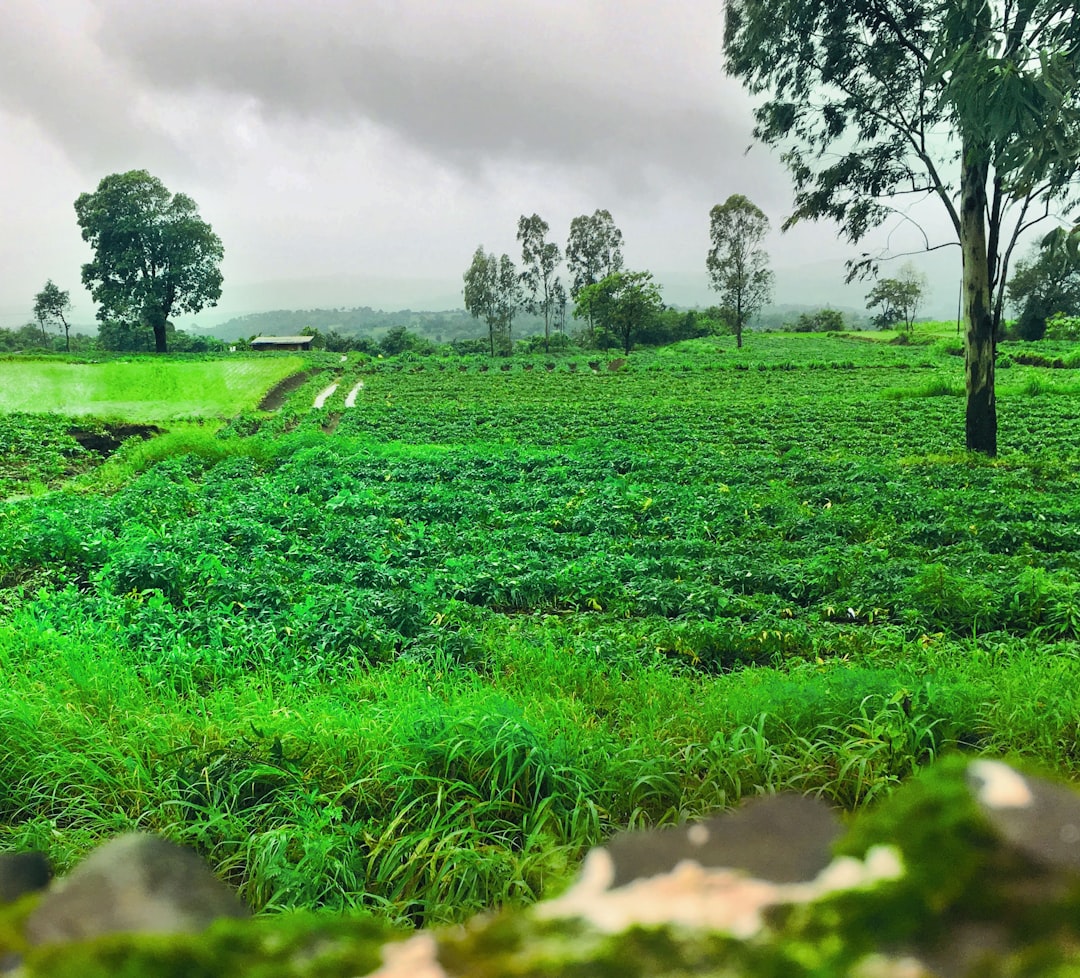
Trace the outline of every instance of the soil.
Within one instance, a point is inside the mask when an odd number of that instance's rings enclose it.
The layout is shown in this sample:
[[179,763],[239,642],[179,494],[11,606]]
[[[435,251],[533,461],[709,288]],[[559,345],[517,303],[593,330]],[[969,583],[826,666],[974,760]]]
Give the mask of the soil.
[[128,438],[138,438],[146,440],[163,433],[165,430],[155,425],[107,423],[97,430],[90,430],[74,426],[68,429],[67,434],[71,437],[83,448],[105,457],[111,456]]
[[276,384],[263,398],[256,408],[261,411],[273,411],[279,409],[284,403],[289,394],[304,384],[312,375],[310,371],[305,371],[290,376]]

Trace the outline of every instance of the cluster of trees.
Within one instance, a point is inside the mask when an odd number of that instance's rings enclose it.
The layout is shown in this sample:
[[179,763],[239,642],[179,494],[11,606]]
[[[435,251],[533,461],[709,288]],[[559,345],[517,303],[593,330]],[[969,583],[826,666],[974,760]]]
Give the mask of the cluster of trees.
[[1035,247],[1025,259],[1020,260],[1008,285],[1009,302],[1018,314],[1015,330],[1020,339],[1040,340],[1046,334],[1048,321],[1059,316],[1080,316],[1080,256],[1067,248],[1041,248]]
[[[81,280],[98,305],[99,343],[105,349],[136,350],[149,346],[151,336],[155,352],[168,352],[171,337],[174,348],[212,347],[213,340],[183,342],[169,321],[172,314],[195,313],[215,304],[221,294],[223,248],[220,239],[200,216],[194,200],[183,194],[171,194],[160,180],[141,169],[104,177],[94,192],[80,194],[74,205],[83,240],[92,245],[93,259],[82,266]],[[70,294],[49,280],[35,298],[34,316],[42,335],[42,346],[51,347],[46,330],[52,326],[63,332],[66,350],[72,349],[68,318]]]
[[910,332],[913,328],[918,311],[926,295],[927,287],[926,277],[910,263],[905,263],[895,278],[880,278],[866,297],[867,310],[878,310],[872,321],[878,329],[888,329],[899,324]]
[[[520,272],[508,254],[487,253],[482,245],[476,249],[471,264],[464,274],[464,303],[468,312],[487,325],[490,354],[507,353],[512,350],[512,325],[517,312],[526,310],[543,318],[545,350],[550,350],[552,333],[565,333],[568,298],[575,302],[575,315],[583,291],[620,272],[623,266],[622,247],[623,237],[608,211],[598,209],[594,214],[575,217],[571,223],[565,258],[570,284],[568,291],[558,272],[564,257],[558,245],[547,238],[551,226],[537,214],[520,216],[517,232],[522,264]],[[604,315],[612,307],[594,308],[586,298],[584,309],[589,331],[610,326],[610,321]]]
[[537,214],[519,217],[517,237],[523,258],[520,272],[508,254],[487,253],[481,244],[464,275],[464,300],[467,311],[487,324],[489,353],[510,353],[512,325],[517,311],[524,309],[543,317],[545,350],[550,349],[553,329],[557,335],[565,332],[567,301],[572,300],[574,317],[584,324],[579,338],[587,345],[619,347],[628,354],[637,342],[664,342],[731,328],[741,348],[743,327],[770,299],[773,281],[766,252],[760,246],[769,226],[768,218],[744,196],[735,195],[713,209],[710,216],[711,247],[706,260],[711,286],[720,293],[721,305],[708,314],[667,316],[660,288],[651,272],[626,270],[622,252],[623,236],[608,210],[597,209],[592,215],[581,215],[572,219],[564,255],[570,288],[565,287],[558,273],[563,257],[557,244],[547,239],[550,225]]

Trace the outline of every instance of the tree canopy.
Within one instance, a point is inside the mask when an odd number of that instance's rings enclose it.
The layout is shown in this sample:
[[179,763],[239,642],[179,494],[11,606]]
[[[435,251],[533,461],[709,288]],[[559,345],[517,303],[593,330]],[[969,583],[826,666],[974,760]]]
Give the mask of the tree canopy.
[[653,324],[663,309],[663,303],[659,287],[649,271],[617,271],[579,290],[575,303],[575,315],[587,315],[596,322],[597,328],[616,342],[629,354],[642,333]]
[[[831,218],[853,244],[914,199],[935,198],[947,215],[963,257],[968,448],[993,455],[997,449],[997,420],[994,387],[995,332],[1000,321],[1009,260],[1021,234],[1056,209],[1064,212],[1076,203],[1076,178],[1080,165],[1080,23],[1070,0],[728,0],[725,17],[726,68],[754,94],[767,96],[756,110],[755,137],[780,149],[795,183],[794,211],[784,228],[806,219]],[[848,268],[852,276],[871,270],[880,256],[865,253]]]
[[201,219],[195,201],[183,194],[171,194],[162,182],[143,169],[104,177],[95,192],[81,194],[74,204],[83,239],[91,245],[95,257],[82,266],[82,282],[99,305],[98,320],[137,322],[153,330],[156,352],[167,352],[167,323],[173,314],[198,312],[215,304],[221,294],[223,245],[208,223]]
[[926,293],[926,278],[910,263],[904,263],[896,277],[883,278],[876,282],[866,299],[868,309],[880,309],[874,323],[881,329],[888,329],[900,322],[908,331],[913,329],[914,321]]
[[64,331],[65,338],[65,349],[70,353],[70,325],[67,320],[66,315],[71,307],[70,292],[62,290],[49,278],[41,291],[35,296],[34,315],[41,329],[43,342],[46,337],[46,327],[53,326]]
[[744,195],[730,195],[726,203],[713,206],[710,216],[710,237],[712,244],[706,261],[711,287],[720,294],[721,303],[728,308],[734,326],[738,347],[742,348],[742,334],[745,324],[771,298],[773,275],[768,266],[768,255],[759,245],[770,227],[767,216]]
[[497,258],[494,253],[487,254],[480,245],[474,253],[473,260],[463,276],[464,282],[463,294],[466,310],[476,318],[484,320],[489,329],[490,352],[493,357],[497,351],[509,353],[512,347],[511,329],[513,318],[522,302],[522,293],[517,271],[511,259],[505,254]]
[[520,216],[518,226],[517,239],[521,243],[523,267],[520,278],[525,290],[524,307],[531,313],[544,316],[545,350],[550,346],[550,329],[560,303],[565,309],[565,294],[556,272],[562,256],[557,245],[545,239],[550,226],[535,212],[531,217]]
[[1045,335],[1047,319],[1058,313],[1074,316],[1080,315],[1080,256],[1065,248],[1034,248],[1026,258],[1019,261],[1007,287],[1009,302],[1018,313],[1017,331],[1023,339],[1039,340]]
[[580,290],[623,268],[622,246],[624,237],[607,209],[598,209],[591,215],[581,215],[572,219],[566,250],[566,259],[570,280],[570,297],[576,300]]

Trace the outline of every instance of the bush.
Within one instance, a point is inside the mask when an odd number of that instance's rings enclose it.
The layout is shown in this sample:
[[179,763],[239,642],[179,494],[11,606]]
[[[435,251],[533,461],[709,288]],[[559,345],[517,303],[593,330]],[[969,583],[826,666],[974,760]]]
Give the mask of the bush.
[[1068,316],[1058,313],[1046,320],[1045,339],[1071,341],[1080,340],[1080,316]]

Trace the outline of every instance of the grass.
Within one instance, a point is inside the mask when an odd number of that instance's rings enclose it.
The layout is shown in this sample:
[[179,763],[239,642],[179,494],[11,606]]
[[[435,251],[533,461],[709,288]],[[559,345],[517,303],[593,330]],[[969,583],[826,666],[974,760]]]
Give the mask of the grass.
[[[962,401],[932,394],[958,386],[963,363],[946,350],[860,343],[838,337],[753,336],[741,352],[722,340],[636,355],[618,372],[543,358],[494,370],[482,359],[351,361],[338,367],[339,393],[319,412],[310,403],[327,378],[313,377],[275,414],[243,411],[226,423],[177,424],[149,442],[128,441],[109,459],[70,483],[15,425],[6,428],[14,456],[62,488],[0,506],[0,783],[0,849],[39,845],[64,869],[101,838],[137,826],[193,844],[259,911],[363,909],[408,926],[461,919],[484,907],[529,902],[561,885],[588,847],[622,828],[671,823],[714,811],[750,795],[788,789],[819,794],[847,810],[870,803],[943,752],[1019,753],[1079,775],[1080,620],[1076,449],[1069,424],[1080,394],[1044,379],[1052,368],[1014,365],[1000,398],[1003,456],[993,461],[961,453]],[[362,378],[357,408],[344,408],[344,395]]]
[[303,360],[294,357],[280,358],[213,359],[189,361],[149,358],[91,364],[48,361],[0,361],[0,413],[48,411],[67,416],[117,417],[130,422],[156,422],[178,418],[230,417],[239,412],[252,409],[274,384],[303,368]]

